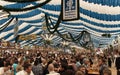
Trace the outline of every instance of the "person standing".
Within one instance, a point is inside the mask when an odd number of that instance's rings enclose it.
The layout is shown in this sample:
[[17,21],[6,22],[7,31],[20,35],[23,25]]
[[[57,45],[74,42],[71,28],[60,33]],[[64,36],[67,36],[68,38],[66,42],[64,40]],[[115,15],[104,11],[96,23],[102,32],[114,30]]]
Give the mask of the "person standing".
[[43,75],[43,68],[41,62],[42,64],[41,58],[36,58],[36,59],[32,68],[33,73],[36,75]]
[[115,65],[117,70],[117,75],[120,75],[120,51],[119,54],[117,58],[116,59]]
[[45,74],[48,75],[60,75],[60,74],[54,71],[54,65],[53,64],[49,64],[48,68],[49,74]]
[[108,67],[107,66],[105,63],[105,59],[102,57],[101,56],[98,60],[99,70],[100,75],[103,75],[103,70]]
[[9,62],[5,62],[7,63],[3,66],[5,67],[0,67],[0,75],[11,75],[10,66],[11,68],[11,66]]
[[27,63],[28,64],[24,64],[23,68],[24,66],[24,70],[17,72],[16,75],[34,75],[32,71],[32,67],[31,64]]
[[112,63],[112,59],[110,55],[108,57],[108,67],[110,67],[111,69]]

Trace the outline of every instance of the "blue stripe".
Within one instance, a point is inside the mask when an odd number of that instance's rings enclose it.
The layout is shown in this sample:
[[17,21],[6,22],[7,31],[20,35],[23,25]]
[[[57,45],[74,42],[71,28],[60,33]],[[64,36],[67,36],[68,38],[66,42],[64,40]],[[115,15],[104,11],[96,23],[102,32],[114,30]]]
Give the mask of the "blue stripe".
[[[66,23],[65,22],[60,24],[60,26],[64,26],[64,27],[70,27],[70,28],[79,28],[79,27],[76,27],[76,26],[83,26],[83,24],[82,23]],[[53,24],[56,24],[56,22],[55,21],[52,21]],[[61,25],[61,24],[65,24],[65,25]],[[73,26],[71,27],[71,26]],[[66,25],[66,26],[65,26]],[[75,27],[74,27],[75,26]]]
[[[99,19],[99,20],[112,21],[120,21],[120,14],[114,15],[102,14],[98,14],[100,13],[90,11],[82,8],[80,6],[80,8],[79,12],[84,14],[85,15],[89,16],[93,18]],[[52,5],[46,5],[46,9],[49,10],[54,11],[52,9]],[[49,14],[49,15],[54,17],[58,17],[58,15],[52,14],[48,13],[50,12],[46,12],[42,11],[45,13]],[[55,11],[60,11],[62,9],[59,8]],[[58,5],[57,5],[58,7],[60,6]],[[54,7],[53,6],[53,8],[54,8]]]
[[25,34],[30,34],[40,29],[36,28],[27,33]]
[[10,33],[3,38],[5,39],[7,39],[11,36],[15,34],[12,33]]
[[13,25],[11,26],[10,26],[4,29],[3,32],[6,32],[14,29],[14,25]]
[[[120,14],[114,15],[112,15],[108,14],[110,15],[106,14],[100,14],[96,12],[94,12],[81,8],[80,9],[80,13],[85,14],[83,15],[91,16],[89,17],[93,18],[106,21],[120,21]],[[51,14],[48,12],[40,10],[43,12],[51,16],[59,18],[57,17],[59,16],[55,14]]]
[[[28,29],[32,27],[30,25],[20,30],[19,33],[20,33],[24,32]],[[27,34],[25,35],[30,34],[40,29],[38,28],[36,28],[26,33]]]
[[81,20],[88,23],[93,25],[96,26],[106,28],[116,28],[120,27],[120,24],[113,24],[109,25],[109,24],[98,23],[91,21],[88,20],[82,17],[80,17],[80,21]]
[[20,8],[19,9],[23,8],[28,5],[32,3],[27,2],[29,3],[20,3],[10,4],[3,7],[8,8],[14,8],[12,9],[16,8]]
[[24,21],[24,19],[20,21],[23,21],[21,22],[33,23],[39,23],[44,22],[40,20],[40,19],[28,21]]
[[29,29],[30,28],[32,27],[29,25],[27,26],[17,32],[20,33],[21,33]]
[[84,13],[83,14],[91,17],[97,19],[107,21],[120,21],[120,14],[118,15],[111,15],[105,14],[101,14],[94,12],[81,8],[80,9],[80,13]]
[[40,10],[36,9],[34,10],[33,10],[27,13],[23,14],[19,14],[15,15],[13,14],[12,16],[19,18],[27,18],[35,16],[40,14],[42,12]]
[[61,11],[61,5],[50,5],[48,4],[41,7],[41,8],[54,11]]
[[10,17],[9,17],[5,19],[0,19],[0,25],[1,25],[10,19],[12,18]]
[[[84,17],[80,17],[80,21],[81,20],[88,23],[93,25],[96,26],[106,28],[116,28],[120,27],[120,24],[115,24],[111,25],[100,23],[98,23],[91,21],[88,20],[83,18]],[[66,24],[68,27],[68,25],[71,26],[73,26],[71,27],[76,26],[82,26],[82,23],[64,23],[66,22],[62,23],[62,24]],[[80,28],[78,27],[74,27],[75,28]]]
[[90,3],[105,5],[110,6],[115,6],[113,7],[117,6],[120,6],[120,0],[83,0]]
[[15,38],[14,38],[8,41],[12,42],[15,42]]
[[95,28],[93,28],[89,26],[85,26],[87,25],[84,26],[94,31],[104,33],[115,33],[120,32],[120,30],[111,30],[113,31],[109,30],[99,30]]

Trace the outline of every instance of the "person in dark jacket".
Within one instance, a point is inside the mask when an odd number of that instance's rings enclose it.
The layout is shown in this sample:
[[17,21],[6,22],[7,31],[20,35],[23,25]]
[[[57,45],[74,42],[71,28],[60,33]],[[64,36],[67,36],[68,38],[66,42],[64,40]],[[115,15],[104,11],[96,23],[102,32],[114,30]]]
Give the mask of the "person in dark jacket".
[[41,62],[41,58],[36,58],[36,59],[32,68],[33,73],[36,75],[43,75],[43,68]]
[[99,70],[100,75],[103,75],[103,70],[108,67],[107,66],[105,63],[105,59],[102,57],[101,56],[98,60]]
[[115,65],[117,70],[117,75],[120,75],[120,52],[119,55],[116,59]]

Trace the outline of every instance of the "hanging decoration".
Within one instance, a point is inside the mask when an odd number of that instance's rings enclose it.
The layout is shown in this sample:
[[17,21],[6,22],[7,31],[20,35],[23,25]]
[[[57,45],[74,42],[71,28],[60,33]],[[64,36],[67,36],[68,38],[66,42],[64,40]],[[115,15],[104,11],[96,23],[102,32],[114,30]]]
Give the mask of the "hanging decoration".
[[[51,25],[50,25],[48,20],[51,18],[48,18],[47,14],[45,14],[45,18],[48,31],[52,34],[57,31],[58,28],[60,23],[61,23],[62,16],[61,18],[62,15],[60,11],[60,15],[56,24],[54,26],[52,22],[53,21],[50,21]],[[52,28],[51,26],[52,25]]]
[[46,31],[47,30],[46,23],[47,22],[43,22],[42,26],[42,30]]
[[14,29],[14,36],[15,38],[18,34],[19,27],[18,24],[18,19],[17,17],[15,22]]
[[[90,36],[90,35],[91,34],[86,31],[82,31],[79,35],[75,37],[70,33],[66,34],[62,34],[58,31],[57,30],[58,36],[60,36],[63,40],[76,43],[85,48],[89,49],[93,49],[93,43]],[[66,38],[66,36],[67,36],[67,37]]]
[[19,35],[18,40],[34,40],[38,37],[37,36],[36,34],[31,34],[29,35]]
[[46,33],[45,34],[41,34],[42,39],[43,38],[45,46],[48,47],[48,45],[50,45],[54,42],[52,41],[54,37],[54,35]]
[[77,20],[79,19],[79,0],[62,0],[62,20],[64,21]]
[[111,36],[111,34],[102,34],[102,37],[110,38]]

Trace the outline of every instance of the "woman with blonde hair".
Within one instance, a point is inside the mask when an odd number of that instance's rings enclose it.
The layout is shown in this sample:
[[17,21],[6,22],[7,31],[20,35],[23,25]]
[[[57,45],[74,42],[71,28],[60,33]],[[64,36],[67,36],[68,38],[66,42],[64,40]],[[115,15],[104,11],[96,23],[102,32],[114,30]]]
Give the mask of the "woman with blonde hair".
[[18,63],[17,67],[16,68],[17,73],[18,72],[22,70],[23,70],[24,59],[22,58],[21,58]]

